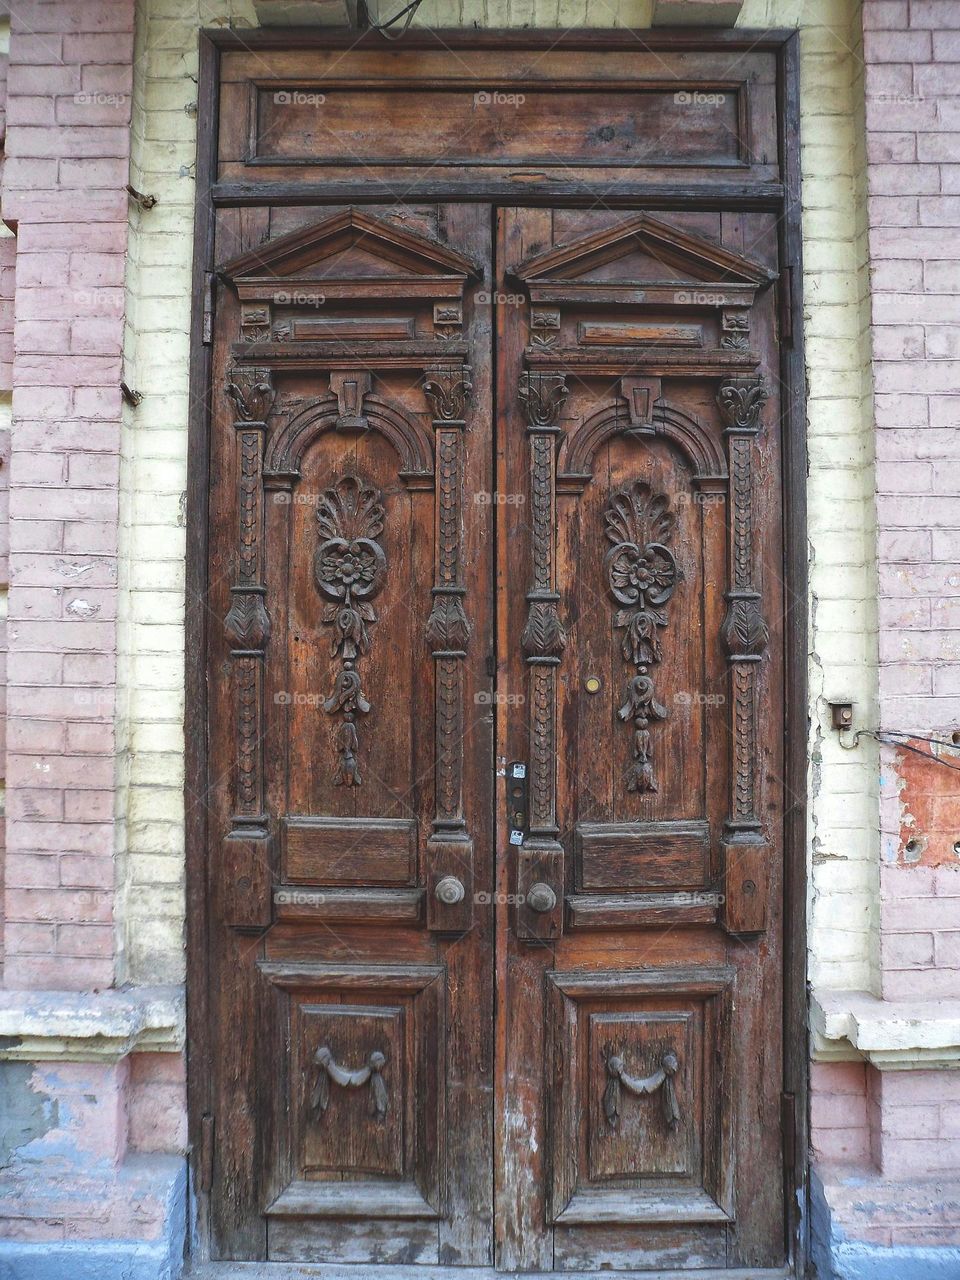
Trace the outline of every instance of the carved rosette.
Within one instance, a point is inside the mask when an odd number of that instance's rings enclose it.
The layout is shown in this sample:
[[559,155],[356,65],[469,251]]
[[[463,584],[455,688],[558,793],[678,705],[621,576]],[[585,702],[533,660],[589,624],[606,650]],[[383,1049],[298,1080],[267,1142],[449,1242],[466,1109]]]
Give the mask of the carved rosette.
[[730,810],[727,826],[729,834],[751,835],[760,833],[757,743],[757,666],[767,646],[769,635],[755,581],[753,463],[760,413],[769,395],[761,379],[730,379],[719,387],[717,402],[726,425],[731,493],[729,542],[730,550],[730,587],[726,594],[727,612],[720,633],[731,667],[731,727],[733,739],[733,761]]
[[604,514],[605,532],[611,545],[605,556],[608,592],[620,607],[614,615],[614,628],[622,629],[621,656],[635,670],[625,683],[624,700],[618,712],[619,719],[631,727],[633,760],[627,784],[629,792],[655,793],[658,789],[653,767],[651,725],[667,719],[668,711],[657,699],[653,671],[662,658],[661,630],[668,625],[667,605],[681,576],[670,546],[676,521],[665,495],[655,493],[648,483],[639,479],[629,487],[612,494]]
[[360,786],[362,781],[359,771],[357,717],[369,713],[371,706],[363,691],[357,662],[370,648],[370,628],[378,619],[371,602],[382,589],[387,567],[386,554],[377,539],[385,527],[382,494],[355,475],[346,475],[321,495],[317,510],[319,544],[314,555],[314,581],[325,602],[321,621],[331,629],[330,656],[339,663],[330,695],[323,704],[327,714],[341,718],[336,733],[337,765],[334,777],[335,785]]
[[426,369],[422,389],[430,407],[435,438],[436,522],[435,582],[432,593],[432,608],[424,630],[436,665],[435,694],[435,808],[431,841],[438,849],[437,864],[443,863],[451,841],[463,846],[457,868],[463,868],[469,861],[467,832],[463,805],[464,665],[472,629],[464,604],[465,593],[462,536],[463,466],[463,437],[467,402],[472,386],[469,366],[458,362],[436,364]]
[[517,394],[526,414],[530,447],[531,502],[531,587],[527,594],[528,614],[521,642],[530,668],[530,718],[529,841],[535,845],[559,849],[556,804],[556,671],[566,644],[566,634],[559,616],[555,558],[557,418],[569,393],[563,373],[531,371],[521,374]]
[[236,804],[234,827],[258,827],[262,822],[264,795],[262,748],[264,662],[271,626],[264,599],[263,572],[263,499],[262,466],[264,434],[275,393],[269,369],[237,367],[230,371],[225,389],[231,401],[237,430],[238,522],[238,543],[235,581],[231,588],[231,605],[224,619],[224,629],[234,663],[234,682],[237,743]]

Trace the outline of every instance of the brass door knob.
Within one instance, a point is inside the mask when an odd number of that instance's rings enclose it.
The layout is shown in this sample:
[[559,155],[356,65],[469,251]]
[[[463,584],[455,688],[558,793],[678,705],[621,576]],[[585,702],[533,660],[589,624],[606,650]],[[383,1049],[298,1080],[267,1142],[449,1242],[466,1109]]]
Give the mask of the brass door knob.
[[445,876],[436,883],[434,892],[437,899],[445,905],[454,906],[464,900],[465,893],[464,884],[457,878],[453,876]]
[[553,889],[545,883],[537,882],[530,887],[526,897],[527,904],[535,911],[539,913],[547,913],[553,910],[557,903],[557,896]]

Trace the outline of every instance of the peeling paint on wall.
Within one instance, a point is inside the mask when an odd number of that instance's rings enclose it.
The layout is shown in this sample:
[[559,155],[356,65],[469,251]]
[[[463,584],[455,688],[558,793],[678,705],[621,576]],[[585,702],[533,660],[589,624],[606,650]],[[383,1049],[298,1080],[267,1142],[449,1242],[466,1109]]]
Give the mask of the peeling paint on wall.
[[59,1105],[57,1099],[35,1089],[33,1083],[34,1067],[30,1063],[12,1062],[0,1062],[0,1166],[6,1167],[18,1150],[41,1138],[59,1126]]

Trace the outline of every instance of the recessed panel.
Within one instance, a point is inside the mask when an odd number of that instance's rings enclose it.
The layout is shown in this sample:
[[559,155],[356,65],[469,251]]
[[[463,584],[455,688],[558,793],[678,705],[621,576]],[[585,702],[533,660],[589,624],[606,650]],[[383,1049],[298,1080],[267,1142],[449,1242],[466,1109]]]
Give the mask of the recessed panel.
[[707,875],[709,847],[709,828],[707,823],[685,822],[664,822],[660,823],[580,823],[575,834],[580,889],[613,890],[628,888],[695,887],[703,884]]
[[291,818],[286,820],[286,877],[292,883],[307,883],[321,885],[370,885],[409,884],[414,876],[416,852],[416,822],[404,819]]
[[[690,1108],[696,1097],[699,1073],[693,1051],[697,1032],[691,1012],[596,1012],[589,1016],[588,1048],[591,1078],[604,1084],[591,1089],[589,1122],[588,1171],[591,1181],[613,1178],[673,1175],[689,1177],[696,1167],[695,1127],[690,1124]],[[638,1095],[630,1090],[637,1084],[650,1091]]]
[[[365,89],[273,85],[252,88],[256,96],[252,162],[310,165],[359,165],[374,162],[422,167],[427,156],[432,167],[461,165],[479,157],[487,164],[513,165],[531,157],[541,167],[667,164],[721,166],[740,165],[739,89],[705,95],[678,91],[674,86],[613,94],[598,89],[575,92],[576,111],[567,114],[562,132],[557,129],[558,94],[525,85],[523,93],[474,84],[467,88],[398,88],[379,94],[375,116],[369,112],[370,94]],[[677,134],[683,133],[683,149],[677,145]],[[693,102],[709,96],[709,103]]]
[[402,1103],[405,1091],[403,1076],[403,1016],[400,1007],[382,1009],[346,1006],[304,1004],[295,1010],[293,1032],[300,1063],[293,1078],[297,1096],[291,1101],[304,1120],[301,1132],[300,1174],[305,1180],[334,1173],[342,1175],[374,1174],[397,1177],[403,1173],[402,1136]]
[[567,1224],[721,1223],[732,1219],[729,1191],[730,1157],[720,1117],[732,1102],[725,1092],[732,1066],[727,1027],[733,975],[729,968],[668,969],[548,975],[548,1063],[552,1066],[550,1128],[552,1221]]

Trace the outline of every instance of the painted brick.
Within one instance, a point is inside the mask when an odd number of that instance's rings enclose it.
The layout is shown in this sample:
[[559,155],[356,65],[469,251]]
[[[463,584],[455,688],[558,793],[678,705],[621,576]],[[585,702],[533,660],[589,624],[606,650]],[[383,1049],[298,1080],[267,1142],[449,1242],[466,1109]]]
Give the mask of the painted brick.
[[[11,670],[28,676],[30,660],[39,650],[45,682],[12,689],[7,781],[40,775],[59,784],[48,800],[12,797],[7,844],[20,863],[15,880],[7,880],[7,917],[15,921],[43,920],[55,925],[48,964],[21,965],[8,946],[7,969],[15,984],[76,986],[80,981],[109,981],[113,962],[114,769],[107,753],[103,778],[88,751],[113,752],[113,726],[81,722],[112,719],[116,664],[116,575],[78,587],[67,579],[28,582],[38,568],[37,549],[76,555],[117,553],[120,352],[123,338],[122,296],[128,213],[122,190],[129,164],[134,4],[129,0],[70,0],[56,5],[24,2],[11,17],[10,108],[2,193],[6,215],[18,218],[19,245],[13,375],[14,455],[9,554],[15,582],[10,599]],[[30,859],[45,882],[41,900],[30,887]],[[112,433],[97,442],[102,427],[71,421],[71,415],[112,424]],[[111,455],[98,470],[91,461],[98,442]],[[43,522],[55,490],[58,522]],[[78,753],[30,760],[29,751]],[[99,91],[119,94],[113,103],[89,96]],[[79,960],[72,974],[63,966],[66,954]],[[61,889],[48,884],[53,860]],[[71,468],[70,449],[83,449]],[[99,82],[89,69],[103,63]],[[92,697],[91,682],[105,691]]]

